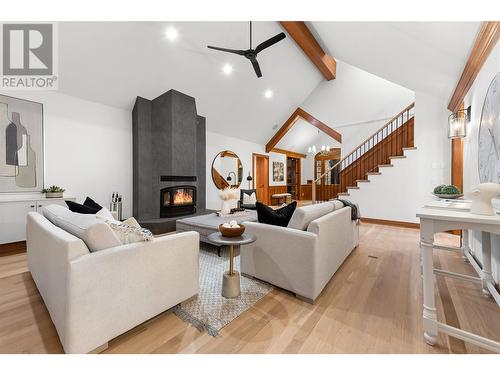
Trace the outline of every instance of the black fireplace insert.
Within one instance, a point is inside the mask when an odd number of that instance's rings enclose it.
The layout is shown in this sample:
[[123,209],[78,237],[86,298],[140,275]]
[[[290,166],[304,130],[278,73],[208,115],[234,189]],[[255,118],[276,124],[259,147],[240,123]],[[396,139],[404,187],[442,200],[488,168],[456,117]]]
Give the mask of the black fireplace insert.
[[183,186],[176,186],[164,188],[160,192],[160,215],[162,218],[179,216],[192,214],[196,212],[196,187],[185,185]]

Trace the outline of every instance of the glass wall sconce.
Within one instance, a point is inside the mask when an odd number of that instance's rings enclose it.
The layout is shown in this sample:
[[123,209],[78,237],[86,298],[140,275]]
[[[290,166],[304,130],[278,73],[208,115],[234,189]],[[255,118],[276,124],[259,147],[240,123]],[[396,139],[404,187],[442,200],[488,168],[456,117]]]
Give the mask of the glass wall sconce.
[[471,116],[471,108],[470,106],[466,109],[459,110],[451,114],[448,118],[448,138],[451,139],[461,138],[465,138],[467,133],[466,130],[466,125],[470,122]]

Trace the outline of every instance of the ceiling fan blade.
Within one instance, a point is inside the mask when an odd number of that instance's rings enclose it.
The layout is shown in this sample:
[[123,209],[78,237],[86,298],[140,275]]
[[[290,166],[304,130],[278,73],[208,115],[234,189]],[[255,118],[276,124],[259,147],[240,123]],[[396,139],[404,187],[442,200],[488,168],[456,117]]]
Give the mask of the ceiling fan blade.
[[245,51],[243,50],[239,50],[229,49],[217,47],[211,46],[207,46],[207,48],[216,50],[226,52],[232,53],[240,55],[244,55],[245,53]]
[[277,43],[286,37],[285,33],[280,33],[269,39],[265,41],[258,45],[255,49],[255,53],[258,53],[267,48]]
[[262,75],[260,67],[258,61],[256,59],[252,59],[251,62],[255,71],[256,74],[258,78],[262,77]]

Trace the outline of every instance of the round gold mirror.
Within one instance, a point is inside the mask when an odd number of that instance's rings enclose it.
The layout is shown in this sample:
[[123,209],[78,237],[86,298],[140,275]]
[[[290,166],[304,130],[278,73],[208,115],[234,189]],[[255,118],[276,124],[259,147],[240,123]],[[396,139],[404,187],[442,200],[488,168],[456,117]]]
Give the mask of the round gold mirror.
[[238,188],[242,180],[243,173],[243,169],[241,161],[237,155],[231,151],[228,150],[219,152],[213,160],[211,172],[213,181],[218,189],[222,189],[230,187],[233,188]]

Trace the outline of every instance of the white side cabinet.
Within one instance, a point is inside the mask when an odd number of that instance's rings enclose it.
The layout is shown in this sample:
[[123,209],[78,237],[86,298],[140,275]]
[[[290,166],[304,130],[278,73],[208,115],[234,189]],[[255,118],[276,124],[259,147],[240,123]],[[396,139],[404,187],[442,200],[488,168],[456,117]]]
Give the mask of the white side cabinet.
[[70,200],[74,201],[75,197],[66,197],[61,199],[55,198],[51,199],[47,198],[38,198],[34,197],[28,198],[10,198],[0,198],[0,244],[22,241],[26,240],[26,217],[29,212],[36,211],[41,213],[44,206],[51,204],[56,204],[66,206],[65,200]]

